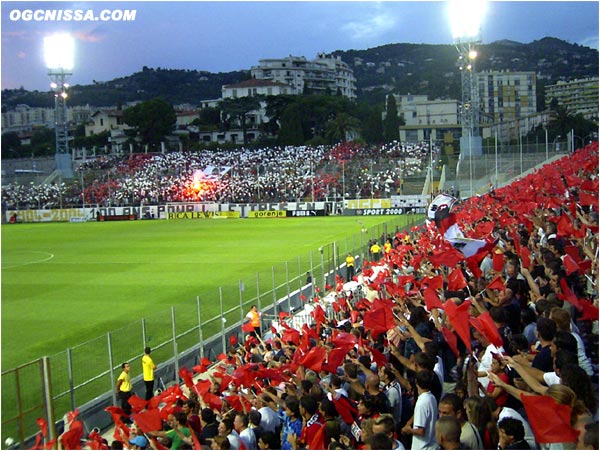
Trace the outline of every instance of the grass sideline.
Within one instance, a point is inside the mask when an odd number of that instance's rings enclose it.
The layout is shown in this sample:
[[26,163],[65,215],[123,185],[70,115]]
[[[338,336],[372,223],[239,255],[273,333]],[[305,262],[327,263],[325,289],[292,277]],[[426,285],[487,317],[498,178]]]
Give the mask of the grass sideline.
[[[139,221],[132,222],[27,224],[2,225],[2,366],[4,370],[46,355],[50,355],[120,328],[153,312],[166,310],[172,305],[190,304],[201,293],[216,292],[218,286],[237,284],[240,279],[252,284],[257,273],[310,252],[327,243],[360,233],[361,227],[356,217],[326,217],[249,220],[221,220]],[[392,218],[361,217],[360,222],[369,228]],[[208,302],[206,308],[218,315],[218,302]],[[239,299],[230,299],[226,309],[237,303]]]

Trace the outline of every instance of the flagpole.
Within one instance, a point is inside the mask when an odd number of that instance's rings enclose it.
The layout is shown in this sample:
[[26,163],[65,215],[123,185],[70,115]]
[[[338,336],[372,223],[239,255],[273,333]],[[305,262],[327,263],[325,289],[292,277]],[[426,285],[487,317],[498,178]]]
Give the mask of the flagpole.
[[496,129],[495,134],[495,186],[498,187],[498,134]]
[[433,190],[433,150],[432,135],[430,131],[430,174],[431,194],[433,199],[434,188]]
[[549,157],[549,153],[548,136],[548,131],[547,127],[544,127],[545,135],[545,147],[546,155],[546,159],[547,161]]

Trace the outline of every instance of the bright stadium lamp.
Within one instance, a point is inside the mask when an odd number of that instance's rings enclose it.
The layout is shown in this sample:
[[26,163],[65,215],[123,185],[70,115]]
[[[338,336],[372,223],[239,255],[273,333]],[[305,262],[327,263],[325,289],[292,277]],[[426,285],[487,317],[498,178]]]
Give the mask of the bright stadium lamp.
[[63,33],[52,35],[44,38],[44,51],[46,66],[49,71],[63,71],[69,73],[73,70],[74,64],[74,39],[69,34]]
[[451,27],[453,39],[463,41],[474,41],[478,40],[482,20],[485,14],[487,7],[485,0],[450,0],[448,3],[448,11]]
[[461,82],[462,96],[460,108],[460,117],[462,132],[460,143],[460,159],[469,157],[470,196],[473,196],[472,167],[472,156],[482,156],[482,140],[479,130],[479,98],[475,67],[475,62],[478,55],[476,46],[480,41],[480,32],[482,20],[486,9],[486,0],[448,0],[448,12],[454,44],[459,54],[457,65],[461,74]]
[[66,81],[68,76],[72,75],[72,71],[74,66],[74,53],[75,47],[74,40],[69,34],[63,33],[59,33],[44,38],[44,53],[46,65],[51,82],[50,86],[54,93],[55,101],[55,125],[56,151],[55,155],[56,169],[60,171],[63,177],[72,178],[73,174],[68,142],[69,142],[66,100],[68,96],[67,91],[69,85]]

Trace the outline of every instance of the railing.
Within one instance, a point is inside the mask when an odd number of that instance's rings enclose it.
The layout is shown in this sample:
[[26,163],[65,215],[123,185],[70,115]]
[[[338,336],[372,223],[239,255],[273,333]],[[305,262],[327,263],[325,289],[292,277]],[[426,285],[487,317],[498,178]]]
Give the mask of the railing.
[[[79,407],[80,417],[88,431],[95,427],[102,429],[109,426],[110,417],[101,409],[116,404],[115,393],[116,378],[123,362],[131,362],[132,372],[133,390],[143,394],[141,375],[141,356],[145,346],[152,347],[152,357],[157,364],[156,379],[167,385],[178,380],[178,371],[182,366],[193,367],[205,356],[212,360],[228,349],[231,338],[242,341],[241,324],[252,305],[256,304],[267,319],[275,318],[280,311],[294,311],[302,307],[305,301],[317,296],[317,286],[323,294],[327,285],[335,286],[335,274],[345,276],[345,257],[349,252],[356,256],[356,267],[360,268],[368,254],[367,241],[410,228],[423,220],[422,216],[407,215],[393,217],[390,221],[337,241],[328,243],[304,256],[272,266],[270,271],[259,273],[251,280],[238,280],[234,284],[199,294],[196,298],[178,304],[170,309],[152,313],[140,319],[134,320],[127,326],[75,346],[47,358],[52,368],[52,376],[48,381],[52,389],[53,410],[62,414]],[[35,419],[46,416],[37,400],[44,387],[44,378],[33,371],[18,368],[2,372],[2,424],[3,438],[12,437],[22,441],[38,432]],[[203,317],[203,305],[217,302],[220,306],[220,315],[210,318]],[[307,271],[312,275],[312,283],[306,283]]]

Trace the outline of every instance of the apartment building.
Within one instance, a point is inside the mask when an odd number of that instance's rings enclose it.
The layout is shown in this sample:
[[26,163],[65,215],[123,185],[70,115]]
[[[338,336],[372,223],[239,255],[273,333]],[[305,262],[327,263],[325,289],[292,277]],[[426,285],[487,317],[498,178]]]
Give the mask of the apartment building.
[[408,141],[413,142],[422,141],[426,141],[431,138],[435,141],[443,139],[449,133],[458,138],[461,132],[461,128],[459,124],[458,105],[458,101],[453,99],[447,100],[438,99],[429,101],[427,95],[408,95],[394,95],[397,104],[398,114],[403,116],[405,121],[405,125],[400,126],[399,135],[401,141]]
[[[19,104],[14,109],[2,113],[2,124],[1,122],[2,133],[13,132],[20,132],[29,131],[33,128],[43,126],[50,128],[54,128],[55,122],[54,108],[33,107],[23,104]],[[76,106],[67,108],[67,121],[71,124],[87,123],[93,110],[88,104],[85,106]]]
[[536,72],[484,71],[476,74],[479,98],[479,104],[482,115],[481,119],[483,123],[498,122],[504,122],[517,119],[535,114],[537,109],[536,94]]
[[559,105],[565,106],[571,115],[581,113],[587,119],[593,120],[598,118],[599,108],[599,77],[590,77],[592,78],[579,79],[568,81],[560,81],[556,84],[546,86],[546,101],[548,105],[552,99],[556,99]]
[[292,56],[276,59],[263,59],[259,61],[259,65],[251,68],[251,76],[256,79],[269,80],[287,85],[293,88],[292,94],[298,94],[309,91],[321,94],[330,94],[334,95],[338,93],[352,100],[356,100],[356,80],[352,70],[349,65],[342,61],[340,56],[327,55],[322,53],[317,55],[316,59],[308,60],[304,57]]

